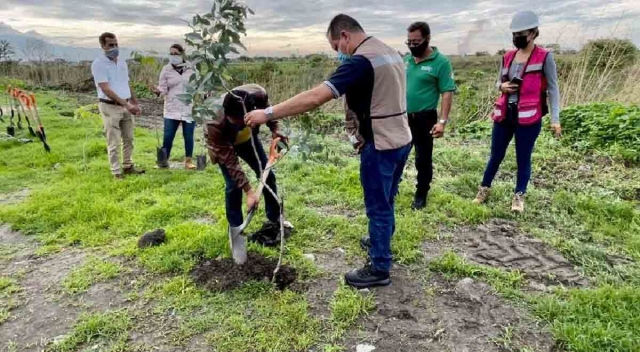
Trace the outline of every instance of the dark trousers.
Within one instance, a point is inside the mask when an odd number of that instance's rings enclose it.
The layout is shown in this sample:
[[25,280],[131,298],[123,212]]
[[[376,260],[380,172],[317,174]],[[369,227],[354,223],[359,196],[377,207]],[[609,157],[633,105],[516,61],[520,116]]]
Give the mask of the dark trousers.
[[395,231],[395,223],[394,204],[398,189],[411,147],[410,145],[393,150],[381,151],[376,150],[373,143],[366,143],[362,149],[361,156],[360,176],[364,194],[366,211],[369,221],[368,228],[371,244],[369,255],[375,270],[386,272],[390,270],[392,261],[391,244],[391,239]]
[[[226,208],[226,215],[228,222],[231,227],[236,227],[241,225],[243,221],[242,205],[243,197],[243,190],[237,187],[236,183],[231,177],[227,169],[223,164],[219,164],[226,183],[226,194],[225,198]],[[258,178],[261,178],[259,165],[254,152],[251,141],[249,141],[233,147],[239,158],[245,161],[256,174]],[[265,188],[263,194],[265,200],[266,214],[269,221],[274,222],[279,222],[280,214],[280,208],[278,202],[269,191]],[[261,143],[256,139],[256,149],[263,171],[267,163],[267,157]],[[270,172],[268,177],[266,183],[273,191],[277,193],[276,178],[274,173]]]
[[490,187],[505,156],[508,146],[515,135],[515,142],[517,165],[517,180],[515,189],[515,193],[526,193],[528,184],[531,176],[531,157],[534,149],[535,143],[541,131],[541,122],[532,125],[524,126],[518,124],[518,115],[517,106],[509,105],[507,118],[499,123],[494,123],[492,135],[491,155],[486,168],[481,186]]
[[434,140],[431,134],[431,130],[437,122],[438,116],[436,110],[428,110],[420,112],[409,114],[409,123],[413,139],[413,146],[416,152],[415,164],[417,171],[417,187],[416,194],[420,196],[426,196],[430,189],[430,185],[433,178],[433,163],[432,159]]
[[181,124],[182,126],[183,135],[185,146],[185,151],[186,157],[190,158],[193,156],[194,144],[194,134],[196,123],[192,122],[188,123],[185,121],[176,120],[165,118],[164,121],[164,128],[163,147],[167,153],[167,157],[169,157],[173,146],[173,142],[175,138],[178,129]]

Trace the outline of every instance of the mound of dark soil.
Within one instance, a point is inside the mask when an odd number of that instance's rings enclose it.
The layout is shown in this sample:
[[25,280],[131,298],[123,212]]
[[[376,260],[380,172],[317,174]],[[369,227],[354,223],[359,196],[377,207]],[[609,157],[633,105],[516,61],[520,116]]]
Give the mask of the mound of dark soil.
[[[277,264],[277,260],[267,258],[255,253],[248,253],[248,261],[243,265],[238,265],[230,258],[219,260],[207,260],[198,264],[192,271],[191,275],[195,282],[212,291],[222,291],[231,290],[239,287],[243,284],[252,281],[260,281],[271,282],[275,268]],[[275,283],[279,290],[283,290],[297,280],[297,274],[294,268],[284,265],[282,265],[276,277]]]
[[164,229],[158,229],[151,232],[146,233],[139,239],[138,244],[138,248],[144,248],[158,246],[166,241],[166,234]]

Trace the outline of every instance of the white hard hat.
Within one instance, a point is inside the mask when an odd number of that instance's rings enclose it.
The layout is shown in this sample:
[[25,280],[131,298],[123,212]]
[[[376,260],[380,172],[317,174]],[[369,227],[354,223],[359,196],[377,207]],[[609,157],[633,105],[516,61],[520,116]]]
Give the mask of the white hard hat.
[[537,15],[532,11],[523,11],[516,13],[513,17],[510,28],[512,33],[518,32],[535,28],[539,27],[539,20]]

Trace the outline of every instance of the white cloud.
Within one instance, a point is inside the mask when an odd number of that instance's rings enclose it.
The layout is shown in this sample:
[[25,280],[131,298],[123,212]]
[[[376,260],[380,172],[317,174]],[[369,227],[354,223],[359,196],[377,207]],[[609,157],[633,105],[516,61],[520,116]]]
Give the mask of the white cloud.
[[[468,51],[493,51],[510,45],[510,34],[508,30],[511,15],[518,10],[532,5],[529,0],[450,0],[442,2],[425,2],[421,0],[387,1],[351,0],[247,0],[257,14],[248,20],[249,35],[245,40],[252,54],[276,54],[323,52],[330,51],[323,34],[331,17],[341,11],[351,14],[359,20],[368,32],[380,37],[401,51],[407,27],[413,21],[426,20],[432,27],[434,45],[438,45],[444,52],[455,53],[478,21],[486,25],[476,29],[469,42],[462,46]],[[104,31],[115,31],[123,45],[163,52],[170,43],[180,41],[187,28],[182,22],[197,12],[208,11],[211,0],[178,1],[174,0],[103,0],[99,2],[80,0],[49,1],[41,0],[3,0],[0,4],[0,17],[13,27],[23,32],[34,30],[49,37],[56,43],[88,47],[97,47],[97,36]],[[541,15],[541,42],[557,42],[563,45],[576,47],[589,38],[611,35],[624,36],[634,39],[639,45],[640,0],[620,0],[613,3],[608,0],[536,0],[532,8]]]

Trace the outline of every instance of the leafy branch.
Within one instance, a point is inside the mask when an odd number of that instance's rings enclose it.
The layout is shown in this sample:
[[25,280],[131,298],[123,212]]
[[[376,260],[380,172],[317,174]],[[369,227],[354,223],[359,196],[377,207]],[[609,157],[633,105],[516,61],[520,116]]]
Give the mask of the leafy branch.
[[194,49],[188,54],[187,63],[194,71],[191,77],[185,93],[179,96],[180,100],[188,104],[193,103],[193,119],[199,122],[216,118],[216,110],[221,109],[217,98],[221,93],[228,92],[227,84],[232,78],[228,71],[228,54],[239,54],[239,49],[247,50],[240,40],[242,34],[246,36],[246,30],[244,22],[249,13],[254,14],[251,9],[235,0],[215,0],[210,12],[203,15],[196,14],[188,24],[192,31],[185,35],[185,42]]

